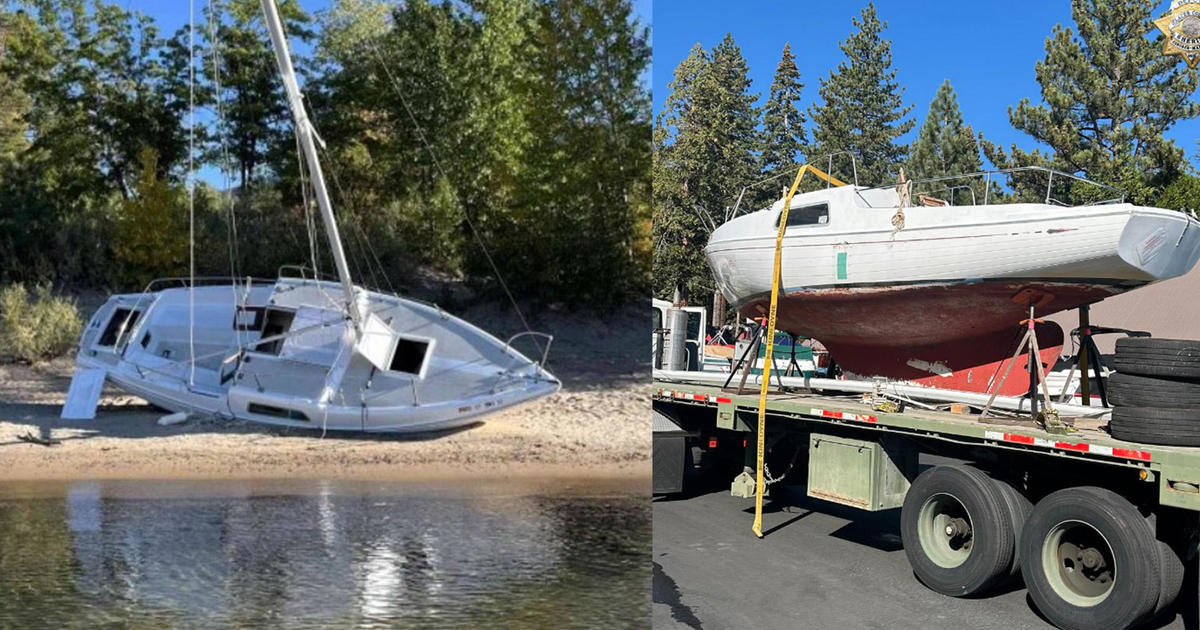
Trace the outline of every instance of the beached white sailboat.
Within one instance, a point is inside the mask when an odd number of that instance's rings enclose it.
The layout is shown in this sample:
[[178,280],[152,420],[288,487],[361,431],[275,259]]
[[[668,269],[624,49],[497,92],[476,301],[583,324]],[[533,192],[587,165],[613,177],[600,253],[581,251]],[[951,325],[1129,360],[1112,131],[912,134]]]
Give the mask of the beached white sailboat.
[[[974,183],[961,184],[973,175],[932,182],[956,196],[943,199],[913,193],[913,182],[888,187],[833,186],[793,197],[782,247],[778,329],[819,339],[843,368],[861,375],[908,379],[961,377],[961,388],[984,390],[994,375],[994,365],[1014,352],[1019,322],[1028,317],[1031,304],[1040,316],[1096,302],[1110,296],[1188,272],[1200,257],[1200,221],[1186,213],[1132,205],[1119,196],[1082,205],[1065,205],[1052,198],[1053,183],[1109,188],[1071,175],[1035,168],[979,174]],[[783,201],[729,221],[712,232],[706,252],[719,287],[731,305],[747,316],[760,317],[769,307],[775,242]],[[1044,178],[1046,195],[1040,203],[987,203],[995,181],[1011,176]],[[1055,325],[1044,340],[1040,347],[1050,349],[1062,344],[1062,331]]]
[[[307,116],[274,0],[262,0],[263,11],[339,279],[338,283],[310,277],[304,272],[270,281],[228,279],[211,285],[192,277],[154,282],[141,293],[112,296],[92,317],[81,336],[76,369],[63,417],[91,417],[104,379],[167,410],[242,419],[279,425],[353,431],[412,432],[444,429],[471,423],[481,415],[556,392],[561,383],[544,368],[552,337],[532,331],[520,332],[505,342],[431,304],[365,290],[352,282],[318,158],[314,131]],[[531,340],[542,352],[536,361],[514,349],[514,342]]]

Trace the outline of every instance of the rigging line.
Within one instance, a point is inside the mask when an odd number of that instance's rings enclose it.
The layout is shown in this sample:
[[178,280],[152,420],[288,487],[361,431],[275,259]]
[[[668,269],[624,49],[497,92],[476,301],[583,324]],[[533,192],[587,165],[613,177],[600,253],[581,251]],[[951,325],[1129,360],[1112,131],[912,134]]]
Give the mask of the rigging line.
[[362,257],[375,290],[380,290],[382,286],[377,277],[374,268],[371,264],[370,258],[366,255],[366,249],[363,243],[362,233],[361,229],[356,231],[352,229],[351,233],[355,235],[355,239],[358,244],[359,253]]
[[[211,66],[213,82],[213,100],[217,117],[216,125],[220,146],[220,167],[222,178],[222,186],[221,197],[225,204],[227,224],[227,246],[229,257],[231,282],[230,286],[235,307],[244,305],[248,292],[239,299],[237,280],[240,276],[238,265],[236,210],[233,193],[231,189],[231,163],[226,132],[224,125],[224,112],[220,66],[220,51],[218,29],[218,24],[220,17],[219,7],[214,0],[208,0],[208,34],[211,52]],[[245,336],[245,332],[238,328],[235,333],[240,346]]]
[[319,270],[317,264],[315,229],[308,190],[308,184],[306,178],[302,152],[299,137],[295,135],[295,140],[297,155],[297,165],[301,191],[310,254],[314,275],[319,278]]
[[[369,37],[362,38],[371,48],[388,78],[394,91],[398,97],[413,124],[418,136],[432,160],[439,174],[448,182],[452,181],[424,133],[396,78],[373,40]],[[456,188],[451,185],[451,191],[474,238],[485,257],[526,332],[534,332],[530,326],[484,242],[460,197]],[[535,338],[534,341],[540,352],[542,343]]]
[[194,0],[189,0],[189,35],[188,39],[189,53],[189,142],[188,163],[189,185],[188,189],[189,235],[189,386],[195,386],[195,350],[194,327],[195,320],[194,305],[195,277],[195,224],[194,217],[195,195],[195,171],[194,167],[195,145],[195,35]]
[[389,276],[380,259],[376,253],[370,240],[361,226],[355,225],[370,254],[370,256],[374,261],[385,281],[392,295],[398,295],[391,281]]
[[306,228],[314,277],[314,285],[323,298],[331,304],[336,305],[340,303],[327,293],[321,281],[321,276],[318,264],[319,254],[318,249],[320,241],[317,237],[317,230],[312,201],[309,195],[309,180],[307,179],[303,153],[301,148],[299,136],[294,137],[296,144],[298,170]]
[[[366,234],[358,221],[354,221],[353,226],[357,230],[370,253],[370,257],[373,259],[385,281],[391,294],[397,296],[399,295],[396,291],[385,268],[382,264],[373,247],[368,236]],[[337,190],[339,196],[346,206],[350,207],[354,207],[354,203],[350,196],[342,186],[339,178],[337,174],[337,168],[330,168],[329,172]],[[375,285],[380,286],[377,280]],[[369,257],[368,264],[371,262]],[[328,156],[328,149],[326,153]]]

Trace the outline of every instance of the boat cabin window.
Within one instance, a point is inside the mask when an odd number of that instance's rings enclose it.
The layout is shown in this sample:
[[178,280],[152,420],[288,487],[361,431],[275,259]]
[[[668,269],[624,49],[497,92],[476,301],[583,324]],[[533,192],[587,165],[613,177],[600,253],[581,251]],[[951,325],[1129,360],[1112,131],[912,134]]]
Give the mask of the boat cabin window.
[[[818,204],[792,208],[788,211],[787,227],[802,226],[824,225],[828,224],[829,218],[829,210],[827,202]],[[777,229],[779,223],[779,218],[777,218],[775,225]]]
[[[266,308],[264,317],[265,321],[262,327],[261,339],[271,338],[288,332],[295,316],[295,311],[287,309]],[[255,351],[270,354],[278,355],[282,349],[285,339],[280,338],[262,342],[255,346]]]
[[102,347],[116,347],[123,346],[128,339],[140,315],[140,311],[128,308],[117,307],[110,318],[96,345]]
[[422,376],[431,345],[433,340],[424,340],[415,338],[401,337],[397,341],[396,347],[389,365],[389,370]]
[[254,306],[250,307],[244,306],[240,306],[236,309],[233,326],[236,330],[243,331],[257,331],[262,329],[264,321],[265,308]]

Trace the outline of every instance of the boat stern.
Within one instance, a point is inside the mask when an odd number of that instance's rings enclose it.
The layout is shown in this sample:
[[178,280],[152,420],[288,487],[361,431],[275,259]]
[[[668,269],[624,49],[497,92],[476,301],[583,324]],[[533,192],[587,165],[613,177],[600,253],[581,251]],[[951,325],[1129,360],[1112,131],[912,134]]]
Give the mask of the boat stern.
[[1187,213],[1150,207],[1130,206],[1130,217],[1121,235],[1118,247],[1119,254],[1124,261],[1146,275],[1151,282],[1182,276],[1192,269],[1200,258],[1200,221]]

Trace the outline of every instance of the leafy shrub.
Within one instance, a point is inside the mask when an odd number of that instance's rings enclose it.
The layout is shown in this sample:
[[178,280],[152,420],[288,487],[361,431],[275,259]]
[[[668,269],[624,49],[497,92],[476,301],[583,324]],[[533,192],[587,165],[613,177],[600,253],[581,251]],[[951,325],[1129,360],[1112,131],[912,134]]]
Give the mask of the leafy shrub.
[[40,285],[31,296],[22,283],[9,285],[0,291],[0,354],[29,362],[61,356],[70,350],[78,338],[83,326],[76,306],[72,300],[52,295],[48,286]]

